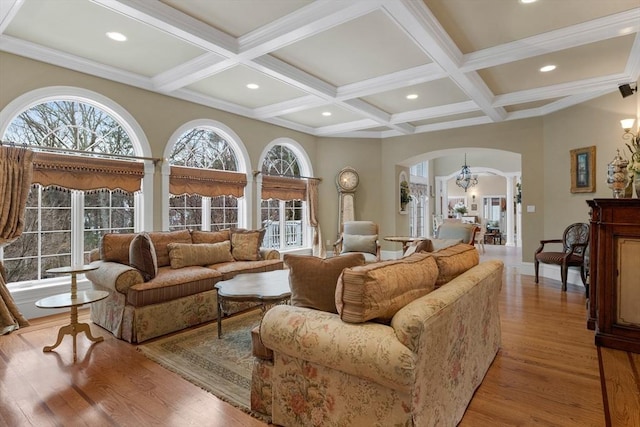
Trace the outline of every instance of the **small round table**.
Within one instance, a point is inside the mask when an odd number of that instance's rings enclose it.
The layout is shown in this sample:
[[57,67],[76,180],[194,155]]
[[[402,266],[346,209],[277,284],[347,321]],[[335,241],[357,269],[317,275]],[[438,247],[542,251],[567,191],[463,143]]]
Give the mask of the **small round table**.
[[406,251],[409,243],[422,241],[427,239],[423,237],[396,236],[388,236],[383,238],[385,239],[383,240],[394,242],[398,242],[402,243],[402,251],[403,255]]
[[70,292],[50,296],[36,301],[35,305],[40,308],[50,309],[55,308],[65,308],[70,307],[70,324],[60,328],[55,344],[51,346],[45,346],[42,352],[48,352],[52,351],[61,344],[64,335],[72,335],[73,339],[73,361],[77,362],[76,339],[76,335],[83,331],[90,341],[97,342],[103,341],[103,337],[94,337],[91,333],[89,323],[78,323],[78,307],[104,299],[109,295],[109,292],[98,290],[77,291],[77,274],[80,274],[97,269],[98,265],[83,265],[79,266],[73,266],[54,268],[45,271],[51,274],[69,274],[71,277],[71,287]]

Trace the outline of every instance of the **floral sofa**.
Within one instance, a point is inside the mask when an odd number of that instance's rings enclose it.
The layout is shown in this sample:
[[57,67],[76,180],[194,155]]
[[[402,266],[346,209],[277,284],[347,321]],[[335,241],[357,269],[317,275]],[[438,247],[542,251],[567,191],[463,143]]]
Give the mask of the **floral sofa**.
[[[500,346],[501,336],[498,301],[503,275],[503,263],[497,259],[480,263],[477,250],[470,245],[460,244],[431,254],[416,253],[402,259],[345,268],[337,281],[335,294],[337,313],[296,306],[276,306],[266,313],[258,331],[254,331],[254,362],[251,396],[252,410],[271,416],[273,424],[286,426],[454,426],[460,421],[476,389],[480,385]],[[256,335],[264,348],[256,353]]]
[[108,298],[91,304],[91,321],[110,331],[117,338],[136,343],[215,319],[217,315],[217,292],[213,286],[220,280],[226,280],[240,273],[250,273],[270,271],[284,268],[278,251],[260,248],[264,230],[238,230],[212,232],[183,230],[171,232],[157,232],[130,234],[108,234],[103,237],[99,249],[91,253],[91,259],[99,268],[86,274],[94,285],[111,291]]

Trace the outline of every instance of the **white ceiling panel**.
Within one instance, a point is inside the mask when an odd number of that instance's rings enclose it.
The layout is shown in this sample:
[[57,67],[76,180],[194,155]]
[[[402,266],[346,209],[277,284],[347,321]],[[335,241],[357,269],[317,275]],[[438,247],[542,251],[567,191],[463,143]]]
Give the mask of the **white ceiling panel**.
[[[521,60],[479,71],[480,76],[484,79],[493,93],[497,95],[559,84],[589,79],[604,75],[612,75],[623,73],[635,39],[635,35],[627,35],[573,48]],[[550,64],[554,65],[558,68],[551,72],[539,72],[540,68]]]
[[[329,106],[318,107],[282,116],[283,119],[287,120],[307,126],[317,128],[336,125],[338,124],[356,121],[362,118],[361,116],[346,109],[333,105],[327,105]],[[329,117],[322,114],[326,112],[332,113]]]
[[301,8],[310,4],[313,0],[271,0],[267,1],[245,0],[206,0],[196,1],[174,0],[160,0],[164,3],[235,37],[239,37],[268,24]]
[[[7,35],[37,44],[47,48],[150,77],[169,68],[190,60],[206,52],[189,43],[125,16],[84,0],[26,0],[17,15],[12,21],[5,32]],[[123,42],[114,41],[106,37],[106,32],[120,32],[127,37],[127,41]]]
[[[362,98],[367,102],[389,113],[393,114],[443,105],[458,103],[469,100],[469,97],[449,78],[437,80],[380,93]],[[417,99],[407,99],[407,95],[417,95]]]
[[290,45],[276,51],[273,55],[333,85],[340,86],[410,68],[431,62],[427,55],[416,46],[400,28],[382,12],[376,11]]
[[[187,88],[209,96],[250,108],[256,108],[279,103],[305,96],[306,93],[292,86],[277,80],[246,66],[240,65],[216,74],[188,86]],[[247,84],[256,84],[260,87],[256,89],[248,88]]]
[[[538,116],[563,109],[617,90],[620,84],[636,85],[640,72],[640,0],[539,0],[528,5],[515,0],[53,0],[0,0],[0,50],[165,94],[319,136],[388,137]],[[105,37],[106,31],[119,31],[129,38],[120,44]],[[556,70],[540,74],[540,66],[554,63]],[[258,90],[247,89],[248,82],[260,85]],[[406,100],[407,94],[418,94],[418,99]]]
[[638,0],[539,0],[532,3],[524,4],[517,0],[423,0],[462,52],[468,53],[522,39],[539,34],[587,22],[599,18],[634,9],[640,6]]

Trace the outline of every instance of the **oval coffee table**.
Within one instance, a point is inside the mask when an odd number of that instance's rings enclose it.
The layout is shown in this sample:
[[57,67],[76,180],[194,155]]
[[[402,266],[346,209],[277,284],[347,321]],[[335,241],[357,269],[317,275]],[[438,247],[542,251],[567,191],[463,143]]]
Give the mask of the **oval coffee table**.
[[223,281],[216,284],[218,306],[217,308],[218,338],[221,338],[222,332],[221,320],[223,311],[222,306],[224,301],[251,302],[257,302],[261,304],[262,315],[266,311],[268,307],[288,300],[290,299],[291,295],[289,284],[289,269],[285,270],[277,270],[259,273],[246,273],[237,275],[229,280]]

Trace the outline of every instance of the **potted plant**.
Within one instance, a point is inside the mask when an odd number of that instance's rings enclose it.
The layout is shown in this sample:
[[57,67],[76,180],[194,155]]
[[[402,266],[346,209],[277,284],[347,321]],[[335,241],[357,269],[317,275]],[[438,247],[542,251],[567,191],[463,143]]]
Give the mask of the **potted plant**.
[[412,196],[410,194],[409,189],[409,185],[407,181],[403,180],[400,184],[400,199],[401,211],[405,211],[406,205],[412,200]]
[[454,206],[454,209],[453,209],[456,214],[457,218],[459,218],[463,215],[467,213],[468,211],[467,207],[463,204],[463,203],[459,202]]

